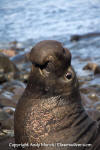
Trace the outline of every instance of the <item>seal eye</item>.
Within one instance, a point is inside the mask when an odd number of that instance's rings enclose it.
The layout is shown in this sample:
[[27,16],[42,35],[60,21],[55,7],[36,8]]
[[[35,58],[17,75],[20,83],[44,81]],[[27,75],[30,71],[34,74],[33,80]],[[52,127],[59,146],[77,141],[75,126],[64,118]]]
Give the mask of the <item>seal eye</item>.
[[72,77],[72,74],[69,72],[67,74],[66,72],[66,77],[69,81]]

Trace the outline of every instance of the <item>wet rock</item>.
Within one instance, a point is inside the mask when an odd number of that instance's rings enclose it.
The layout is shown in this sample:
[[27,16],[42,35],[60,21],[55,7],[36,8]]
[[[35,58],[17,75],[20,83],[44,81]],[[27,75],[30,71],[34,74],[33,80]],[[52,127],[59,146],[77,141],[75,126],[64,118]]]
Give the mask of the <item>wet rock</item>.
[[[93,95],[96,94],[97,95],[100,96],[100,84],[99,83],[100,80],[99,81],[97,80],[95,83],[97,84],[93,84],[90,82],[90,85],[88,87],[90,91],[89,93],[93,94]],[[98,81],[98,82],[97,81]]]
[[26,86],[23,82],[17,80],[13,80],[8,82],[3,84],[3,87],[1,92],[3,93],[7,91],[12,93],[12,96],[18,95],[18,97],[21,95],[24,90]]
[[82,102],[83,106],[86,108],[92,108],[93,106],[93,102],[86,96],[88,95],[81,94]]
[[1,128],[4,129],[13,129],[14,124],[14,120],[13,116],[11,116],[6,112],[5,111],[0,109],[0,118]]
[[19,70],[16,66],[12,61],[10,61],[8,57],[1,53],[0,54],[0,82],[3,82],[13,78],[18,78],[19,74]]
[[79,41],[81,39],[81,35],[76,35],[78,34],[74,35],[73,35],[70,40],[71,42],[75,41]]
[[2,70],[2,72],[6,73],[11,72],[15,72],[19,71],[15,64],[11,61],[10,61],[8,57],[1,53],[0,54],[0,70]]
[[14,50],[10,49],[0,49],[0,52],[8,56],[8,57],[12,57],[16,55],[18,53]]
[[4,107],[2,106],[4,105],[0,104],[0,109]]
[[88,34],[80,35],[77,34],[72,36],[71,37],[70,41],[72,42],[75,41],[79,41],[80,39],[87,38],[97,37],[100,36],[100,33],[86,33]]
[[12,47],[17,47],[18,43],[17,41],[13,41],[8,44]]
[[3,84],[2,83],[2,88],[0,92],[0,105],[4,106],[3,107],[7,106],[15,108],[16,106],[16,104],[18,100],[22,94],[26,86],[25,84],[20,81],[14,80],[7,82]]
[[8,106],[11,107],[16,107],[16,103],[17,103],[13,98],[13,96],[9,98],[9,95],[8,95],[4,93],[0,95],[0,105],[2,105],[2,107]]
[[20,74],[18,78],[18,80],[23,81],[21,82],[27,83],[31,69],[31,63],[29,62],[30,63],[20,64],[19,63],[18,67],[20,70]]
[[[25,89],[26,85],[20,81],[16,80],[12,80],[12,81],[7,82],[2,85],[2,90],[7,90],[7,91],[15,93],[14,91],[17,89],[21,89],[20,90],[22,89],[20,88]],[[18,94],[18,93],[17,92],[17,94]]]
[[3,110],[10,115],[14,115],[15,109],[16,108],[10,107],[3,107]]
[[27,83],[28,82],[29,74],[28,72],[22,72],[20,75],[20,80],[25,83]]
[[88,88],[80,88],[81,93],[86,94],[88,94],[90,91],[90,89]]
[[14,56],[11,58],[10,59],[12,62],[18,65],[19,64],[21,64],[29,62],[28,57],[28,52],[22,52],[20,53],[15,56]]
[[100,119],[100,112],[95,109],[96,108],[92,108],[90,109],[86,109],[86,110],[88,114],[93,120],[98,121],[96,120]]
[[27,69],[31,68],[31,61],[30,63],[28,56],[29,58],[29,52],[23,52],[15,56],[10,58],[11,61],[16,64],[19,69],[20,71],[21,69],[21,73],[24,69],[25,70],[27,71]]
[[4,131],[0,133],[0,150],[15,150],[11,147],[9,147],[9,143],[14,143],[14,131],[12,130],[2,130]]
[[20,74],[20,78],[19,78],[22,82],[27,83],[28,82],[29,74],[30,76],[30,72],[31,68],[29,63],[29,65],[27,64],[25,64],[21,67],[23,67],[21,73]]
[[89,63],[85,66],[84,66],[83,70],[91,70],[95,73],[93,74],[100,74],[100,66],[95,63]]
[[18,52],[18,53],[22,51],[27,47],[27,43],[25,42],[26,43],[23,42],[13,41],[9,43],[3,42],[4,43],[0,43],[0,49],[10,50],[13,51]]
[[0,110],[0,121],[8,119],[9,117],[8,113],[7,113],[1,109]]
[[5,81],[12,80],[14,77],[16,79],[17,77],[18,79],[20,74],[18,72],[16,73],[12,72],[6,73],[2,72],[1,74],[0,72],[0,83],[7,82]]
[[11,58],[12,61],[16,64],[20,71],[20,75],[18,79],[22,81],[23,82],[27,83],[31,68],[32,65],[29,60],[28,57],[29,52],[24,52],[26,53],[21,53]]
[[89,98],[94,101],[99,101],[100,100],[99,96],[96,95],[96,93],[92,93],[88,95],[88,99]]
[[14,128],[14,117],[12,116],[11,115],[8,119],[0,121],[1,123],[2,129],[10,129],[10,130]]
[[10,143],[14,143],[14,129],[13,131],[14,124],[14,120],[13,116],[9,115],[5,110],[0,109],[0,149],[4,150],[8,150],[8,149],[10,150],[11,148],[9,149],[9,141]]
[[[78,77],[78,78],[80,89],[83,89],[84,92],[85,89],[83,88],[87,88],[86,87],[85,85],[87,85],[88,81],[92,79],[91,78],[90,79],[88,75],[88,78],[81,76],[82,77]],[[85,86],[85,87],[84,87],[84,86]]]
[[14,130],[11,130],[3,129],[0,134],[0,141],[2,139],[3,140],[5,138],[10,137],[14,137]]
[[86,58],[80,58],[79,61],[82,62],[87,62],[92,60],[91,57],[87,56]]
[[9,43],[10,48],[13,50],[19,51],[23,51],[24,49],[25,48],[21,46],[23,45],[19,42],[17,41],[13,41]]
[[100,101],[99,101],[94,104],[94,108],[98,110],[99,112],[100,110]]
[[0,71],[0,83],[2,83],[8,80],[6,78],[4,74],[4,73],[1,72],[1,69]]
[[86,96],[92,103],[93,106],[94,104],[94,103],[100,100],[100,94],[99,96],[100,91],[100,87],[96,86],[91,86],[91,81],[89,85],[88,84],[86,85],[87,84],[83,85],[82,86],[80,89],[80,90],[83,95],[87,95]]

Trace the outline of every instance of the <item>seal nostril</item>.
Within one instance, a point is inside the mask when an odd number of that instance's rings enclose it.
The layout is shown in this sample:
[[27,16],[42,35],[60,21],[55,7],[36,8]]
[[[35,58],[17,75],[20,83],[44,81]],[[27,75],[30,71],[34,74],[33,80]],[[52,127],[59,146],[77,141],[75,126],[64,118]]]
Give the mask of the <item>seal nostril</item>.
[[67,73],[66,76],[66,78],[70,80],[72,78],[72,74],[71,73]]

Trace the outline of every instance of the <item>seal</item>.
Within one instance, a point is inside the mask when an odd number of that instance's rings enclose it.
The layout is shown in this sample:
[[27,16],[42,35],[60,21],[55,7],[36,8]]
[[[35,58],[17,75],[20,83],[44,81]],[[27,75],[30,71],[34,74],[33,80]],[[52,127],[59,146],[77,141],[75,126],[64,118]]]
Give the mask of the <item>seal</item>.
[[[22,144],[26,143],[28,144],[25,148],[25,150],[33,150],[37,149],[42,150],[62,150],[60,149],[67,150],[79,150],[88,149],[95,150],[93,149],[100,150],[100,142],[98,142],[100,138],[100,129],[98,123],[90,118],[85,110],[82,105],[81,100],[78,81],[74,70],[71,64],[71,54],[67,48],[64,48],[60,42],[52,40],[47,40],[37,43],[31,50],[29,58],[32,63],[32,67],[27,86],[21,98],[20,98],[16,108],[14,120],[15,144]],[[23,145],[19,145],[18,150],[22,149]],[[81,147],[76,145],[77,144],[82,144]],[[69,146],[68,144],[73,144],[73,146]],[[84,145],[85,144],[93,144],[91,145]]]

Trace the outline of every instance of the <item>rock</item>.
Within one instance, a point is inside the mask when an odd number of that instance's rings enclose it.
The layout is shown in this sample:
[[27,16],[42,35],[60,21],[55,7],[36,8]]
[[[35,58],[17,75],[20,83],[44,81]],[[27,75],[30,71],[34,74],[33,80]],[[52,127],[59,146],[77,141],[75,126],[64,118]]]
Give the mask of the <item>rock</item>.
[[71,42],[75,41],[79,41],[81,39],[81,35],[73,35],[70,40]]
[[86,110],[88,114],[92,119],[96,121],[100,120],[100,112],[94,108],[90,108],[92,109],[86,109]]
[[8,119],[0,121],[1,123],[2,129],[10,129],[10,130],[14,128],[14,117],[12,116],[8,118]]
[[15,109],[16,108],[10,107],[3,107],[3,110],[10,115],[14,115]]
[[4,107],[2,106],[4,105],[0,104],[0,109]]
[[3,84],[2,83],[2,88],[0,92],[0,106],[1,104],[4,108],[4,106],[14,107],[14,109],[19,98],[22,94],[26,86],[25,84],[20,81],[14,80],[11,81],[7,82]]
[[1,109],[0,110],[0,121],[5,120],[7,120],[9,117],[8,113],[7,113]]
[[13,41],[8,44],[15,47],[17,47],[15,46],[19,43],[17,41]]
[[18,72],[19,71],[15,64],[11,61],[10,61],[8,57],[1,53],[0,54],[0,71],[2,69],[4,73],[13,72]]
[[[26,70],[24,68],[20,74],[19,80],[20,80],[25,83],[29,82],[28,81],[28,80],[30,73],[30,69],[31,71],[30,65],[28,69],[27,67]],[[23,67],[27,66],[26,67],[29,65],[26,65],[24,66]]]
[[18,72],[16,73],[12,72],[6,73],[2,72],[1,74],[0,72],[0,83],[7,82],[5,81],[12,80],[14,78],[18,78],[19,76]]
[[90,63],[92,62],[89,63],[85,66],[84,66],[83,70],[91,70],[95,73],[93,74],[100,74],[100,66],[95,63]]
[[10,143],[14,143],[14,131],[12,130],[3,129],[0,133],[0,149],[3,150],[13,150],[15,149],[11,149],[13,148],[9,146]]
[[18,67],[20,71],[20,75],[18,79],[22,81],[23,82],[27,83],[29,75],[31,68],[31,64],[28,59],[29,59],[28,56],[29,58],[28,54],[30,53],[26,52],[25,53],[21,53],[11,58],[12,61],[16,64],[17,64],[17,68]]
[[[2,91],[8,91],[13,93],[14,94],[18,94],[17,92],[14,92],[19,89],[19,91],[22,91],[24,90],[26,86],[23,82],[16,80],[12,80],[10,81],[9,81],[3,84],[2,87]],[[21,90],[21,89],[22,89],[23,90]],[[21,93],[22,93],[23,92],[21,92]],[[20,95],[20,92],[19,94]]]
[[7,135],[2,136],[0,139],[0,149],[3,150],[13,150],[15,149],[11,147],[10,148],[9,143],[14,143],[14,137],[11,137],[6,134]]
[[6,81],[7,81],[7,80],[3,71],[2,73],[0,69],[0,83],[2,83]]
[[94,104],[95,109],[100,111],[100,101],[99,101]]
[[80,88],[81,93],[86,94],[88,94],[90,91],[90,89],[85,87],[86,88],[81,87],[83,88]]
[[12,57],[16,55],[18,53],[14,50],[10,49],[0,49],[0,53],[1,52],[9,57]]
[[[0,105],[2,105],[2,107],[5,107],[6,106],[6,107],[9,106],[9,107],[14,107],[15,108],[16,107],[16,103],[18,103],[13,99],[13,97],[9,95],[9,93],[4,93],[4,95],[3,94],[2,95],[0,95]],[[6,94],[6,95],[5,95]],[[7,95],[8,94],[8,95]]]
[[14,125],[14,120],[13,116],[9,115],[8,113],[3,110],[0,109],[0,118],[1,128],[4,129],[13,129]]
[[0,141],[3,140],[4,140],[9,137],[14,137],[14,131],[12,130],[2,129],[1,133],[0,134]]
[[17,41],[13,41],[9,43],[10,48],[13,50],[19,51],[23,51],[24,49],[24,47],[22,47],[22,43],[21,43]]
[[29,62],[28,57],[28,52],[22,52],[10,58],[10,60],[14,63],[18,65],[19,64],[24,64]]
[[88,94],[88,96],[91,100],[95,101],[99,101],[100,99],[100,97],[95,94],[97,93],[90,93],[92,94]]
[[0,54],[0,82],[4,82],[5,81],[13,78],[17,78],[19,75],[19,70],[16,66],[12,61],[10,61],[8,57],[1,53]]
[[80,39],[87,38],[96,37],[100,36],[100,33],[86,33],[88,34],[80,35],[77,34],[72,36],[71,37],[70,41],[72,42],[75,41],[79,41]]
[[92,108],[93,106],[93,102],[86,96],[88,95],[81,94],[82,102],[83,106],[86,108]]
[[10,49],[11,53],[13,51],[16,53],[20,53],[18,52],[24,51],[24,50],[27,46],[26,40],[24,44],[24,42],[13,41],[9,43],[3,42],[4,43],[0,43],[0,49],[3,50],[8,50],[9,51]]

